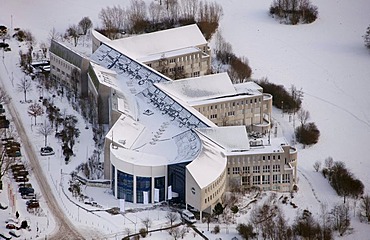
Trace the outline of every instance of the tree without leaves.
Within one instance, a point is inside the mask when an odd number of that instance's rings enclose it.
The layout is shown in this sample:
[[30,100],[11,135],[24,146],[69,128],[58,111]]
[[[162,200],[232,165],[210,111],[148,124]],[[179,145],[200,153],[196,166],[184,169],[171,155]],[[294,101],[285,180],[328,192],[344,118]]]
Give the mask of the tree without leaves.
[[126,19],[127,13],[125,9],[124,9],[120,6],[115,6],[111,7],[107,7],[102,9],[99,14],[99,19],[101,20],[104,32],[105,32],[107,37],[111,39],[115,39],[117,37],[117,33],[122,30],[124,29],[124,23],[127,22]]
[[42,115],[44,114],[44,110],[42,106],[38,103],[35,103],[31,104],[28,108],[28,112],[30,116],[34,117],[35,121],[35,125],[36,125],[36,121],[37,117]]
[[53,129],[51,125],[45,121],[43,125],[38,128],[38,133],[44,137],[44,145],[47,146],[47,137],[52,134]]
[[10,99],[11,99],[10,97],[4,89],[0,87],[0,104],[5,104],[9,103]]
[[3,188],[2,185],[2,178],[6,173],[7,175],[8,169],[9,171],[11,164],[15,161],[12,161],[12,158],[6,156],[6,148],[2,148],[4,149],[0,152],[0,190],[4,189]]
[[368,195],[364,195],[361,200],[360,209],[360,217],[364,217],[369,223],[370,221],[370,196]]
[[367,29],[364,36],[363,35],[364,41],[364,43],[367,48],[370,49],[370,24],[367,28]]
[[170,223],[171,228],[173,224],[173,223],[178,220],[178,214],[174,212],[167,212],[166,216],[165,217]]
[[83,35],[86,35],[88,30],[93,26],[92,22],[89,17],[83,17],[78,24],[78,25],[81,29],[83,33]]
[[316,161],[313,166],[315,171],[318,172],[320,170],[321,166],[321,162],[320,161]]
[[348,204],[340,204],[338,205],[337,205],[332,209],[331,214],[333,217],[332,222],[333,220],[333,224],[334,230],[337,230],[341,236],[347,231],[350,225],[349,207]]
[[150,218],[146,217],[147,218],[142,219],[142,223],[145,227],[146,231],[147,234],[148,232],[148,231],[151,226],[152,222]]
[[300,120],[301,126],[304,126],[307,122],[310,117],[310,115],[309,111],[303,110],[305,109],[300,109],[297,114],[298,118],[299,122]]
[[73,38],[74,42],[74,46],[77,46],[79,38],[80,37],[79,30],[78,25],[77,27],[74,23],[73,25],[70,25],[68,29],[66,31],[66,35]]
[[32,86],[30,81],[25,77],[23,78],[22,78],[20,83],[17,84],[17,89],[19,92],[23,92],[24,96],[24,101],[27,102],[27,93],[31,91],[32,90]]
[[334,163],[334,161],[332,157],[330,156],[326,158],[325,161],[325,167],[329,169],[329,171],[332,167]]

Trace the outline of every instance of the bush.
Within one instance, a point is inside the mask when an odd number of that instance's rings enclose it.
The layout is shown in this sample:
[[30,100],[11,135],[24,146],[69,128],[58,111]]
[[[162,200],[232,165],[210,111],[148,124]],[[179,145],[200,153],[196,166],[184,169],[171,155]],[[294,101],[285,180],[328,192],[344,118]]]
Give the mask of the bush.
[[215,234],[218,234],[220,231],[220,227],[221,226],[217,225],[213,228],[215,229],[213,230]]
[[288,24],[296,25],[301,22],[306,24],[314,22],[317,18],[318,14],[318,8],[311,4],[310,0],[300,0],[300,4],[295,0],[285,0],[287,1],[274,0],[271,5],[269,11],[270,15]]
[[144,238],[148,235],[146,234],[148,234],[146,229],[145,228],[141,228],[139,231],[140,236]]
[[363,35],[364,41],[364,43],[367,48],[370,49],[370,24],[367,28],[367,29],[364,36]]
[[320,135],[320,132],[315,124],[316,123],[310,123],[298,126],[295,131],[296,140],[300,143],[304,145],[304,146],[309,145],[309,146],[317,143]]
[[252,224],[247,224],[249,225],[243,224],[238,224],[237,229],[238,233],[245,239],[251,239],[255,237],[256,237],[257,234],[254,231]]
[[273,105],[278,108],[283,110],[285,112],[296,112],[301,108],[301,104],[302,102],[299,96],[292,96],[282,85],[278,85],[271,83],[266,79],[262,79],[257,83],[263,88],[264,92],[269,93],[274,96],[273,97]]

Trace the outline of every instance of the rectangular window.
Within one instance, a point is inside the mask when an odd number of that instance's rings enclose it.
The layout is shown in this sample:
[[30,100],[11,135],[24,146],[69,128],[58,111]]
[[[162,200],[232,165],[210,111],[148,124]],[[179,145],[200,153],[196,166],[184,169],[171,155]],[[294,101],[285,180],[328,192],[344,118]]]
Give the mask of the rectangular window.
[[270,175],[262,175],[262,184],[270,184]]
[[280,174],[275,175],[274,173],[273,178],[273,184],[279,184],[280,182]]
[[289,183],[290,181],[290,175],[288,174],[283,174],[282,177],[282,183]]
[[273,172],[280,172],[280,165],[273,165]]
[[253,173],[260,173],[260,166],[253,166]]
[[239,174],[240,170],[240,168],[238,167],[233,167],[233,174]]
[[248,166],[243,166],[243,173],[245,174],[249,174],[250,172],[250,167]]
[[264,165],[263,168],[263,172],[266,173],[270,172],[270,165]]
[[252,182],[253,180],[253,185],[259,185],[260,183],[260,176],[253,176]]

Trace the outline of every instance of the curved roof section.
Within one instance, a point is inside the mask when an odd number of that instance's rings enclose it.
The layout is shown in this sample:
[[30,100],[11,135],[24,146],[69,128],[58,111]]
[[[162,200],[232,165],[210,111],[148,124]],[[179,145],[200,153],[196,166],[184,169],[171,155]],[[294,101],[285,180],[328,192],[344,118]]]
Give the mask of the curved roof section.
[[169,52],[175,50],[184,49],[190,47],[195,47],[200,45],[207,44],[207,42],[196,24],[189,25],[165,30],[123,38],[111,41],[109,44],[120,51],[128,54],[134,58],[138,60],[142,58],[161,53]]
[[214,181],[222,174],[226,167],[227,163],[227,159],[225,155],[222,151],[222,149],[213,142],[201,135],[199,135],[202,145],[201,151],[200,152],[196,159],[195,159],[189,164],[186,167],[188,171],[192,176],[199,186],[201,188],[205,188]]

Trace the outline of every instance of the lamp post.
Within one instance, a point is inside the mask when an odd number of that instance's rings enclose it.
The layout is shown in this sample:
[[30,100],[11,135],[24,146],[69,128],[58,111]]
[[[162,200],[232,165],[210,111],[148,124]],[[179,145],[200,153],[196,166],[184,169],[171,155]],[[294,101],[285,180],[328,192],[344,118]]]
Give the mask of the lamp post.
[[284,103],[282,99],[281,103],[282,115],[283,118],[284,116],[284,104],[283,106]]

